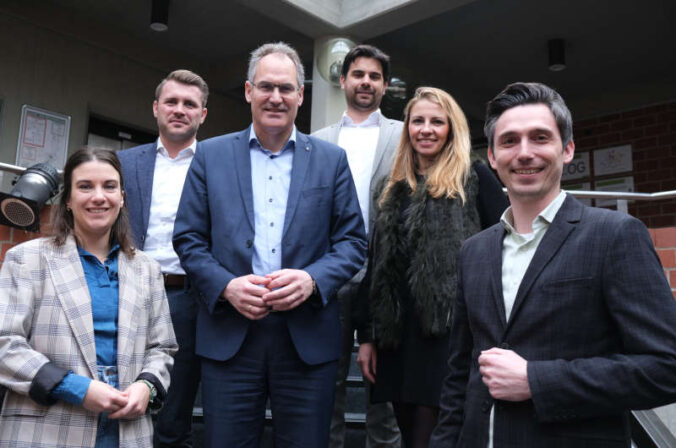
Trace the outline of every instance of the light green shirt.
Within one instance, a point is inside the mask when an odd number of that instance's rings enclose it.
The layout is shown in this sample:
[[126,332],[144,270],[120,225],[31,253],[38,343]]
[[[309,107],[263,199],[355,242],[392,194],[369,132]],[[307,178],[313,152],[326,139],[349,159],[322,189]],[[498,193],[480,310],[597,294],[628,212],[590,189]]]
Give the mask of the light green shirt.
[[[521,282],[542,239],[566,198],[566,193],[562,190],[557,196],[532,222],[532,232],[527,234],[521,234],[516,231],[511,206],[501,216],[501,224],[507,232],[503,240],[502,261],[502,284],[504,305],[507,322],[509,320],[516,296]],[[493,448],[494,408],[492,406],[490,415],[488,448]]]

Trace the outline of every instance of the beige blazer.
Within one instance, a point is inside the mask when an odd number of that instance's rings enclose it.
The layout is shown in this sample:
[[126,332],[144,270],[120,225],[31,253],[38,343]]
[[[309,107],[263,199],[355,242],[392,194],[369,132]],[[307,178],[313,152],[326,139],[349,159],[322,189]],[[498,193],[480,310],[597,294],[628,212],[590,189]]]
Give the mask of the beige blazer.
[[[76,406],[60,401],[50,405],[36,402],[43,401],[49,391],[45,384],[45,372],[66,369],[90,378],[97,378],[95,345],[90,296],[74,239],[70,237],[62,247],[56,247],[50,238],[42,238],[19,245],[7,252],[0,274],[0,384],[8,388],[0,416],[0,446],[95,447],[98,415]],[[154,375],[166,391],[169,385],[169,374],[177,348],[159,265],[138,250],[132,260],[120,252],[118,261],[119,297],[117,354],[120,389],[125,390],[141,373]],[[150,414],[140,418],[120,422],[120,447],[152,447],[152,425]]]

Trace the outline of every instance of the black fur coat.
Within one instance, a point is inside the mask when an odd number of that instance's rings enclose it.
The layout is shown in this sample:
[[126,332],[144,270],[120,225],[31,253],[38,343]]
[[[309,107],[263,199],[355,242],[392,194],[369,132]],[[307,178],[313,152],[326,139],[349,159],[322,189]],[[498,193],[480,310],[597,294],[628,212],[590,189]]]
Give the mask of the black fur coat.
[[[402,331],[404,305],[402,300],[414,300],[413,308],[424,336],[439,336],[448,332],[456,289],[456,264],[462,242],[482,229],[477,208],[478,179],[475,170],[470,170],[470,176],[465,186],[466,201],[464,206],[461,199],[433,198],[428,195],[424,183],[424,179],[420,179],[416,192],[412,194],[409,185],[403,181],[394,185],[385,203],[381,206],[376,219],[372,249],[369,296],[370,310],[375,338],[380,348],[397,348]],[[409,291],[400,291],[402,275],[406,278]]]

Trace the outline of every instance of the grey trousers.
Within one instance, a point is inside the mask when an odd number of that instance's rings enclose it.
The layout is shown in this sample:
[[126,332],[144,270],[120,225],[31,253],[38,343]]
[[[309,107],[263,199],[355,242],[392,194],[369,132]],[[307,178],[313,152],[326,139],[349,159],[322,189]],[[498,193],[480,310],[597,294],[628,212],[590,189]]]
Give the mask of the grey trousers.
[[[342,331],[342,350],[338,365],[335,392],[334,406],[330,430],[330,448],[343,448],[345,439],[346,384],[347,378],[352,360],[352,350],[354,342],[354,330],[351,320],[351,306],[358,289],[358,282],[349,282],[340,289],[337,296],[340,306],[340,315]],[[367,380],[366,383],[366,448],[401,448],[401,435],[393,411],[391,403],[370,404],[370,388]]]

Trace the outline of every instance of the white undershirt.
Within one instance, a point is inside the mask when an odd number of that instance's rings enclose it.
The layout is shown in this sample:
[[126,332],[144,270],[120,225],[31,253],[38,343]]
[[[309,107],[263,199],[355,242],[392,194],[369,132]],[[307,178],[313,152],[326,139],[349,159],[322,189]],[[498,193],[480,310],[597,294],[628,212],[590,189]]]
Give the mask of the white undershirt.
[[357,192],[359,202],[367,232],[368,231],[371,177],[380,130],[380,121],[382,116],[379,109],[374,112],[364,121],[357,124],[348,116],[344,113],[340,123],[340,128],[338,140],[338,145],[346,151],[347,158]]
[[181,267],[178,257],[172,246],[172,238],[174,223],[185,179],[196,149],[196,139],[188,147],[180,151],[176,158],[172,159],[158,137],[157,146],[157,152],[153,179],[152,194],[147,232],[143,251],[160,264],[162,272],[166,274],[186,274]]

